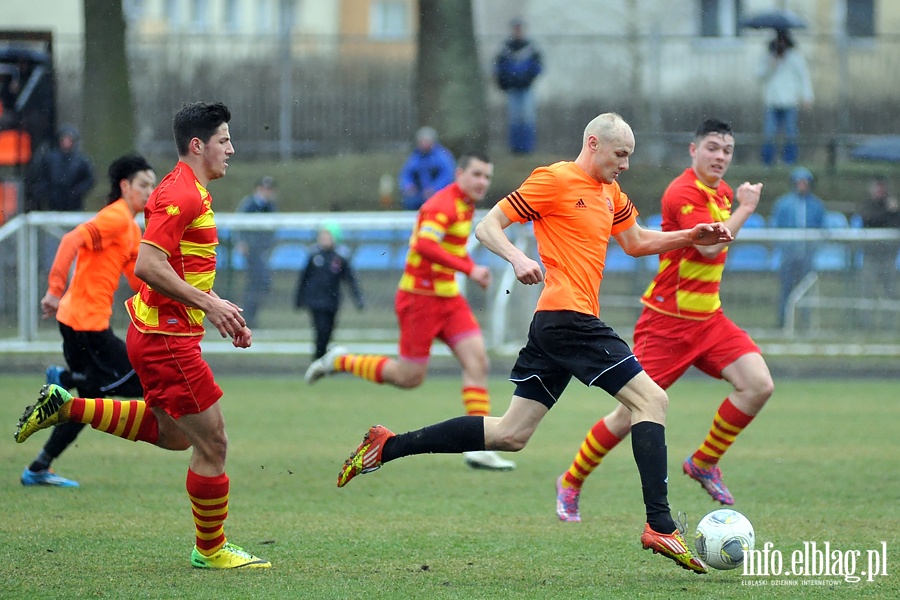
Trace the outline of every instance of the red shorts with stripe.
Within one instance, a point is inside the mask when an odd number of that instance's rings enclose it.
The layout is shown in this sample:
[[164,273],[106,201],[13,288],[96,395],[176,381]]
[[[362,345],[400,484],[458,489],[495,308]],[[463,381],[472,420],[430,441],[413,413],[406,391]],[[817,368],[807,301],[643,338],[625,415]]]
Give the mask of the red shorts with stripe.
[[200,336],[178,336],[140,333],[133,325],[129,325],[126,342],[128,356],[144,388],[144,398],[148,406],[161,408],[176,420],[184,415],[199,414],[217,402],[224,394],[214,379],[212,371],[201,355]]
[[475,335],[481,335],[480,327],[474,316],[464,296],[441,297],[398,291],[395,298],[395,310],[400,328],[399,357],[415,362],[428,362],[433,339],[439,339],[452,348],[459,340]]
[[743,355],[761,352],[747,332],[737,326],[719,310],[709,319],[704,321],[676,318],[644,307],[635,327],[633,352],[645,371],[662,389],[667,389],[692,366],[712,377],[722,379],[721,371]]

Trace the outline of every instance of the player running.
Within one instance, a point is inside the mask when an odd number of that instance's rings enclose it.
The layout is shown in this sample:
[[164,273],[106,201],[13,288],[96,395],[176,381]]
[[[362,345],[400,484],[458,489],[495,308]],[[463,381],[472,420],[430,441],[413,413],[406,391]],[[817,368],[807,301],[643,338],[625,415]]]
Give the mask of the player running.
[[[640,474],[646,518],[640,544],[696,573],[707,573],[707,566],[693,554],[675,524],[667,500],[667,456],[665,438],[666,394],[644,371],[626,343],[599,319],[599,294],[609,237],[614,237],[630,256],[643,256],[695,245],[717,245],[734,239],[723,223],[700,223],[687,230],[660,232],[642,229],[636,222],[637,211],[617,183],[617,176],[627,169],[636,144],[631,128],[618,114],[602,113],[585,127],[580,153],[574,162],[562,162],[536,169],[520,187],[500,201],[476,227],[476,236],[487,248],[511,263],[518,281],[527,285],[544,283],[525,346],[520,352],[510,378],[517,386],[508,410],[502,417],[461,417],[399,435],[380,425],[371,428],[338,475],[338,487],[344,487],[354,476],[376,470],[384,463],[405,456],[429,453],[451,453],[485,449],[515,451],[523,449],[545,415],[561,396],[573,376],[586,385],[601,388],[630,409],[633,454]],[[513,223],[533,222],[540,257],[547,270],[512,244],[503,231]]]
[[[664,389],[669,389],[692,365],[712,377],[727,380],[735,388],[718,408],[706,438],[695,452],[683,461],[683,472],[702,486],[713,499],[724,505],[734,505],[734,498],[723,481],[718,462],[741,432],[746,428],[767,402],[774,390],[772,378],[759,349],[747,333],[726,317],[721,307],[719,290],[729,245],[723,243],[710,246],[694,245],[660,254],[659,271],[641,299],[644,308],[634,330],[634,353],[650,377]],[[733,132],[729,123],[713,119],[702,123],[689,147],[693,164],[669,184],[662,198],[662,231],[673,231],[706,222],[722,222],[735,236],[758,207],[762,184],[743,183],[737,190],[738,207],[733,208],[735,193],[723,178],[732,160],[735,143]],[[557,514],[562,521],[580,521],[579,500],[584,481],[600,464],[606,454],[628,435],[631,416],[627,407],[621,405],[593,426],[568,470],[557,479]]]
[[[417,221],[411,237],[406,262],[395,299],[395,310],[400,328],[399,355],[397,361],[381,355],[362,355],[352,354],[337,346],[311,364],[306,373],[306,382],[312,383],[327,375],[344,372],[375,383],[388,383],[398,388],[411,389],[420,386],[425,379],[433,341],[437,338],[449,346],[462,368],[462,400],[467,416],[487,416],[491,413],[488,389],[489,362],[481,329],[465,297],[461,294],[455,275],[460,271],[485,290],[491,284],[491,273],[488,267],[474,263],[466,250],[476,204],[486,195],[493,173],[493,166],[487,157],[479,153],[468,153],[458,160],[454,181],[426,201],[419,210]],[[515,463],[491,451],[481,450],[463,453],[466,463],[473,468],[507,471],[514,469]]]

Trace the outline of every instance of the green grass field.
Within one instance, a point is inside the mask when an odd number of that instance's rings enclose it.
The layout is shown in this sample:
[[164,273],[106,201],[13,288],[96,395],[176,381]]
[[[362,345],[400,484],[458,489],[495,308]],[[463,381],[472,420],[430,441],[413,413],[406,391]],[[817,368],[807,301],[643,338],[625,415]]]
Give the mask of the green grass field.
[[[567,467],[588,428],[613,405],[605,393],[573,383],[524,450],[515,456],[519,468],[510,474],[468,470],[459,456],[416,456],[397,461],[338,490],[334,484],[339,467],[370,424],[380,422],[399,432],[455,416],[461,412],[457,378],[435,378],[411,393],[371,385],[343,376],[308,387],[298,378],[221,377],[230,444],[228,473],[232,481],[228,539],[273,561],[270,571],[204,572],[189,567],[193,528],[184,483],[188,454],[167,452],[87,430],[54,466],[60,473],[80,480],[81,489],[22,488],[17,478],[48,436],[43,431],[20,446],[12,441],[14,422],[40,386],[39,376],[0,376],[0,421],[7,424],[0,471],[0,598],[267,598],[397,598],[895,598],[900,597],[900,480],[897,475],[900,414],[895,381],[843,380],[781,381],[769,406],[737,442],[721,465],[741,511],[755,524],[758,550],[768,541],[788,559],[805,541],[830,542],[832,550],[863,552],[855,571],[865,570],[865,552],[886,546],[888,576],[850,584],[841,577],[744,577],[739,570],[696,576],[639,547],[643,517],[639,481],[628,444],[611,454],[584,488],[581,523],[559,523],[554,512],[554,479]],[[696,484],[680,473],[680,461],[702,441],[715,408],[728,391],[722,382],[689,378],[672,388],[668,435],[671,503],[674,511],[686,511],[692,524],[716,506]],[[513,386],[500,378],[491,383],[495,414],[505,409]]]

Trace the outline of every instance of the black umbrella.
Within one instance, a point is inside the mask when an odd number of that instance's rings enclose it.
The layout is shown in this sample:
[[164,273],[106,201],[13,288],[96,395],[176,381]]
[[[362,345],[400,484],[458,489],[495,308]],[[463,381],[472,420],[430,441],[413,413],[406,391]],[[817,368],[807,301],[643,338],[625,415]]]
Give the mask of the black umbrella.
[[900,135],[890,135],[888,136],[882,136],[870,139],[856,146],[851,153],[853,159],[883,161],[900,162]]
[[807,23],[805,19],[792,11],[786,10],[773,10],[752,15],[740,20],[740,25],[744,28],[786,30],[796,28],[807,28]]

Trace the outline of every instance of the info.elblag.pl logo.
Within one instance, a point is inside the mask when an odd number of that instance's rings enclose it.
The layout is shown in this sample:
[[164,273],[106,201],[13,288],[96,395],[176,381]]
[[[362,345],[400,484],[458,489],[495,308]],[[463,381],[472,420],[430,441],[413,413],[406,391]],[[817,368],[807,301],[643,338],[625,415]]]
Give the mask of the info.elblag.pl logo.
[[[749,550],[745,554],[742,576],[753,577],[772,577],[797,578],[780,583],[794,585],[817,585],[838,584],[842,581],[849,583],[857,583],[864,580],[870,582],[880,577],[888,576],[888,558],[887,543],[883,540],[878,548],[863,550],[843,550],[832,546],[831,542],[818,543],[814,541],[804,541],[802,549],[796,549],[786,555],[774,547],[773,542],[766,542],[762,549]],[[799,578],[831,578],[826,581],[808,580]],[[761,585],[765,579],[756,583]]]

